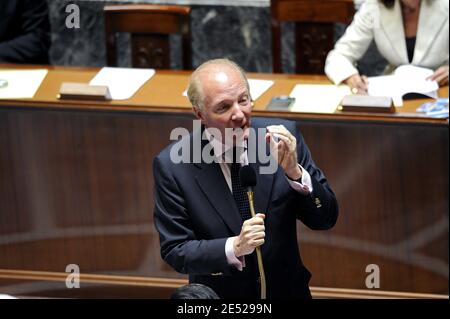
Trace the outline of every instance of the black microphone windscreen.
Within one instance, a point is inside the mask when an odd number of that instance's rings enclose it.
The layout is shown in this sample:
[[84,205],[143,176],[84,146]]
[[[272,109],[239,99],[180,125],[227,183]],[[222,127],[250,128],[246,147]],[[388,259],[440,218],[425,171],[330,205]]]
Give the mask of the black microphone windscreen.
[[253,187],[256,185],[257,181],[256,174],[254,170],[251,166],[247,165],[240,167],[239,175],[241,184],[244,188]]

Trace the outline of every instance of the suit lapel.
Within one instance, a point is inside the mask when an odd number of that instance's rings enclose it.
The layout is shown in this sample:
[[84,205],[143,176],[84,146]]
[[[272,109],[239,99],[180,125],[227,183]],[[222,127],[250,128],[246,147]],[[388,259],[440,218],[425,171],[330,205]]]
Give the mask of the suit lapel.
[[[202,190],[204,195],[225,223],[234,234],[239,234],[241,229],[242,221],[233,197],[229,189],[219,164],[217,163],[204,163],[202,158],[201,163],[195,164],[199,169],[195,177],[197,183]],[[192,138],[201,138],[204,129],[203,125],[201,131],[195,131]],[[208,144],[208,140],[201,140],[201,151]]]
[[207,164],[203,163],[199,165],[201,168],[196,176],[196,180],[203,192],[205,196],[225,223],[231,230],[235,234],[239,234],[240,232],[242,221],[238,211],[238,209],[226,182],[219,164],[215,163]]
[[401,11],[400,2],[396,0],[394,8],[388,9],[383,5],[379,3],[380,13],[380,26],[383,30],[391,45],[393,50],[398,56],[402,64],[408,64],[408,59],[406,45],[405,36]]
[[439,4],[437,0],[435,4],[427,1],[422,1],[421,6],[416,41],[413,60],[413,64],[420,65],[423,59],[425,58],[428,51],[436,37],[437,33],[442,29],[443,25],[446,21],[448,16],[448,12],[446,13],[442,8],[437,8]]

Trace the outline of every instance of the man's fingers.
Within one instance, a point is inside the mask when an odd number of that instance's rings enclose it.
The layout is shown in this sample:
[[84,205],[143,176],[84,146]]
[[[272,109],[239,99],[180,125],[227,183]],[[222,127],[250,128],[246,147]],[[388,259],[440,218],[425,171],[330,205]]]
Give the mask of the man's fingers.
[[271,133],[267,133],[266,136],[266,141],[270,146],[271,151],[276,150],[278,147],[278,141],[275,141],[274,137]]
[[264,245],[264,239],[258,239],[260,240],[256,240],[252,242],[252,246],[257,247],[262,245],[263,243]]
[[287,136],[290,138],[294,138],[293,137],[289,130],[288,130],[282,125],[272,125],[274,126],[269,126],[266,128],[269,133],[277,133],[282,135]]
[[[275,144],[278,148],[279,149],[283,147],[284,144],[289,150],[290,146],[294,146],[296,142],[294,137],[291,134],[287,135],[282,134],[278,133],[273,133],[271,134],[279,140],[279,142]],[[285,143],[282,143],[283,142]]]
[[252,218],[249,221],[249,225],[255,226],[256,225],[264,225],[264,218],[256,216]]
[[256,217],[264,219],[265,218],[265,214],[261,213],[258,213],[254,216]]
[[[291,151],[291,150],[295,149],[296,143],[296,138],[282,125],[278,125],[280,126],[271,126],[267,127],[268,132],[272,136],[271,140],[274,140],[274,136],[279,141],[273,144],[271,142],[271,149],[275,147],[275,146],[279,149],[277,150],[282,150],[285,145],[286,149]],[[280,143],[283,142],[285,143]]]
[[264,233],[265,231],[265,226],[263,225],[255,225],[251,227],[251,232],[254,234],[260,233]]
[[247,237],[249,240],[260,239],[261,239],[265,237],[265,231],[261,230],[253,232],[252,232],[248,234],[247,233]]
[[269,133],[274,136],[279,137],[277,136],[282,136],[288,138],[290,140],[294,138],[290,133],[290,132],[286,130],[281,129],[279,130],[274,130],[270,132]]
[[252,226],[255,225],[264,225],[264,221],[265,215],[259,213],[254,216],[256,217],[253,217],[244,221],[244,225]]
[[243,245],[248,248],[243,249],[245,255],[252,253],[255,248],[264,244],[265,240],[265,229],[264,222],[265,214],[259,213],[253,217],[245,221],[241,231],[240,237]]
[[254,224],[248,223],[250,224],[246,224],[244,228],[244,232],[249,235],[251,235],[258,232],[264,232],[265,230],[265,226],[260,224]]
[[[291,142],[291,139],[287,136],[281,134],[275,133],[273,133],[273,135],[282,141],[284,141],[288,146]],[[278,144],[280,144],[279,142]]]

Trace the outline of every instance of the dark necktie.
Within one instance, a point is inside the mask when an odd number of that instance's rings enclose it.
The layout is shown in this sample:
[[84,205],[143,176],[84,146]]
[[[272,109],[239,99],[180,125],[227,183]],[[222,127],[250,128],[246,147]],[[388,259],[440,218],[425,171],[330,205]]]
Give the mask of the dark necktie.
[[247,220],[247,219],[251,218],[250,208],[249,204],[246,190],[241,185],[239,176],[240,164],[238,163],[231,163],[231,168],[232,192],[237,206],[240,213],[243,221]]

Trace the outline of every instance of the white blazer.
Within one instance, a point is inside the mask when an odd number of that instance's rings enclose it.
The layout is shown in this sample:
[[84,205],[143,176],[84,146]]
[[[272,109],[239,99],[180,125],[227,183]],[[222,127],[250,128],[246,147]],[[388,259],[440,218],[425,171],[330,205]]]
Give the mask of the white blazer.
[[[392,69],[400,65],[409,64],[405,39],[400,0],[395,1],[395,7],[388,9],[377,0],[366,0],[356,14],[351,24],[347,29],[344,35],[337,41],[333,50],[329,52],[325,65],[325,73],[336,85],[352,75],[358,73],[355,64],[365,53],[373,39],[381,55],[387,60],[390,65],[387,69]],[[434,70],[443,65],[448,65],[449,57],[449,7],[448,0],[422,0],[421,5],[413,59],[411,64],[432,69]]]

